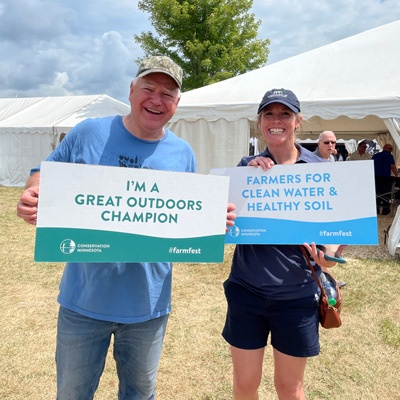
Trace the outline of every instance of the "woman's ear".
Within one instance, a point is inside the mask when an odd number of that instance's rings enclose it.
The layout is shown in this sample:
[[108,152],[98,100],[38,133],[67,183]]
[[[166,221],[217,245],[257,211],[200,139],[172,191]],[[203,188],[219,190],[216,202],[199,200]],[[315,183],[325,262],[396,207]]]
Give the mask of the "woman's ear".
[[303,118],[302,115],[297,114],[296,117],[296,121],[295,128],[298,129],[299,129]]

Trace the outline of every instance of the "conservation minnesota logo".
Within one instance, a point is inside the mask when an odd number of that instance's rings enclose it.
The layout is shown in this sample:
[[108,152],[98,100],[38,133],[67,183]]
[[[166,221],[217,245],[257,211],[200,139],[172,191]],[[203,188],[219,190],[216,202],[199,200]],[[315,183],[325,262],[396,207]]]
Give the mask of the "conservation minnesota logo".
[[240,228],[235,225],[235,226],[229,228],[228,233],[231,237],[238,237],[240,234]]
[[84,253],[102,253],[106,249],[110,249],[110,244],[100,243],[80,243],[76,244],[72,239],[64,239],[60,244],[60,251],[64,254],[71,254],[75,252]]
[[60,247],[61,252],[65,254],[71,254],[75,251],[76,247],[76,243],[72,240],[70,239],[66,239],[61,242]]

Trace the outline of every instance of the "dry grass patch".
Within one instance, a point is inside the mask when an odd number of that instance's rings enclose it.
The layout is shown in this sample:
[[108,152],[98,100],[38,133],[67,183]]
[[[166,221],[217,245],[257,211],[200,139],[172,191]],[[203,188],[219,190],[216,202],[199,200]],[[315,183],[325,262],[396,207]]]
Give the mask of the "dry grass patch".
[[[310,359],[306,374],[307,399],[354,400],[393,400],[400,399],[400,381],[397,374],[400,369],[400,269],[399,260],[391,258],[383,244],[383,231],[392,222],[389,216],[379,216],[380,246],[354,246],[345,251],[349,263],[334,268],[334,276],[348,283],[344,290],[343,327],[332,330],[321,330],[321,356]],[[0,260],[0,304],[2,319],[0,330],[0,398],[10,400],[46,400],[55,398],[55,368],[54,357],[57,309],[56,297],[63,264],[33,263],[34,229],[16,217],[14,210],[22,189],[0,187]],[[175,264],[174,269],[173,294],[173,308],[168,327],[157,386],[157,398],[161,400],[231,400],[231,365],[228,347],[220,335],[224,321],[226,307],[222,285],[229,273],[233,246],[227,245],[225,249],[225,262],[221,264]],[[111,349],[95,400],[117,399],[117,379]],[[262,400],[277,399],[273,387],[271,349],[267,347],[264,374],[260,392]]]

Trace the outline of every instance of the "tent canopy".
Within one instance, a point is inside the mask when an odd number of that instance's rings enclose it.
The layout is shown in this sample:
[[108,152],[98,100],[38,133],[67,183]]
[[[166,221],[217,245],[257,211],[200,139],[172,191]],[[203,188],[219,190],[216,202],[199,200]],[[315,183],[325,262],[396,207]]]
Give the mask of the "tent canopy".
[[171,129],[192,144],[198,158],[199,172],[207,173],[210,168],[234,166],[242,156],[248,153],[250,135],[257,135],[256,114],[258,105],[266,91],[275,88],[285,88],[293,90],[299,98],[304,119],[301,130],[298,134],[299,139],[311,138],[315,139],[323,130],[333,130],[338,138],[347,139],[376,139],[379,143],[390,141],[400,147],[400,76],[399,72],[400,54],[397,37],[400,38],[400,20],[330,44],[221,82],[183,93],[178,109],[170,124]]
[[87,118],[93,118],[112,115],[126,115],[130,110],[129,106],[106,95],[92,95],[86,96],[47,97],[29,98],[10,98],[0,99],[0,185],[11,186],[23,186],[29,174],[29,170],[46,157],[58,145],[61,135],[66,133],[79,122]]

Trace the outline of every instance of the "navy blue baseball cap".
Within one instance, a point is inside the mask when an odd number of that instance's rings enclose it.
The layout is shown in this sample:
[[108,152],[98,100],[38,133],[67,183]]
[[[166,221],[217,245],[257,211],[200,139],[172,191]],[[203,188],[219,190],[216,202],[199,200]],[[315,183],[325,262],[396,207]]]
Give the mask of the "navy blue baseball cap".
[[288,107],[294,112],[296,113],[300,112],[300,103],[296,96],[291,90],[283,89],[273,89],[266,92],[260,104],[258,109],[257,114],[259,114],[263,108],[272,103],[279,103],[283,104]]

